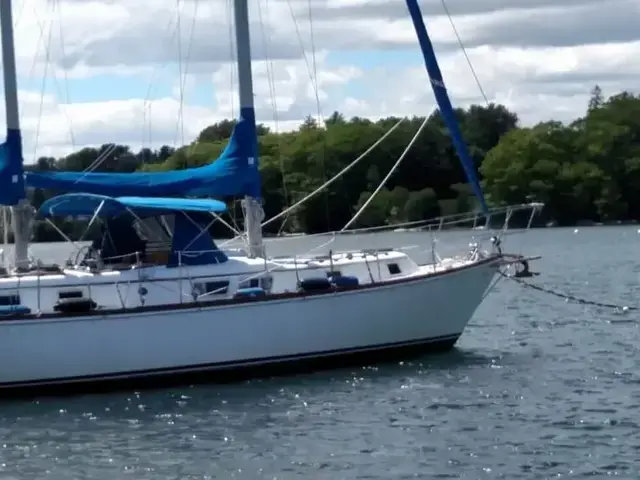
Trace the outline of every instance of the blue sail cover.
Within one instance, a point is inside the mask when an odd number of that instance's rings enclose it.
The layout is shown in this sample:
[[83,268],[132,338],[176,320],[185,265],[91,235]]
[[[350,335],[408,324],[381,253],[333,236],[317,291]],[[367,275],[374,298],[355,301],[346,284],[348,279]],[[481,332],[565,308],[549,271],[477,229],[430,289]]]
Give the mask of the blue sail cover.
[[205,213],[212,212],[221,213],[226,211],[226,204],[220,201],[211,199],[191,198],[136,197],[119,197],[115,198],[96,194],[78,193],[71,193],[50,198],[39,207],[38,214],[44,217],[67,216],[92,216],[96,214],[100,217],[109,218],[132,212],[141,217],[146,216],[155,216],[179,212],[194,212]]
[[0,205],[17,205],[21,199],[26,198],[24,179],[21,134],[20,130],[14,129],[8,129],[5,143],[0,145]]
[[427,32],[419,5],[417,0],[406,0],[406,4],[410,14],[420,45],[433,90],[445,124],[449,130],[454,146],[463,166],[468,180],[471,184],[475,194],[479,200],[484,213],[488,215],[488,208],[475,171],[475,167],[462,136],[452,105],[448,96],[444,82],[433,47]]
[[240,118],[224,151],[216,161],[208,165],[196,168],[163,172],[107,173],[59,172],[55,171],[41,172],[27,172],[26,183],[29,187],[50,189],[71,192],[83,192],[113,197],[128,196],[208,196],[219,197],[247,195],[260,199],[261,183],[258,167],[258,151],[254,108],[242,108],[240,114]]

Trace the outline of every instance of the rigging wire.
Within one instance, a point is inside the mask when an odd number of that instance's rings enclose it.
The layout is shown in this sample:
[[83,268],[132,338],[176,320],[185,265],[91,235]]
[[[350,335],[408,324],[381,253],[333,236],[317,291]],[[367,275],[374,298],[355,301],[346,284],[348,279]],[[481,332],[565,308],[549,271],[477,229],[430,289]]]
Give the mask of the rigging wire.
[[[261,228],[284,216],[304,203],[308,200],[316,195],[345,174],[346,172],[350,170],[364,158],[379,145],[394,131],[407,119],[401,117],[389,130],[356,159],[344,168],[333,177],[300,200],[278,214],[261,223]],[[238,240],[242,237],[241,236],[237,236],[222,243],[220,246],[223,246]],[[326,235],[326,233],[321,233],[320,235]],[[313,235],[304,235],[308,237]]]
[[357,158],[334,176],[319,187],[287,209],[274,216],[262,223],[263,227],[274,221],[304,203],[317,194],[325,189],[357,164],[388,137],[405,119],[402,118],[394,125],[379,139]]
[[309,63],[309,61],[304,48],[304,43],[301,34],[297,19],[292,5],[291,0],[287,0],[287,3],[291,17],[293,21],[296,34],[300,47],[301,45],[303,59],[311,82],[319,102],[319,98],[317,94],[318,89],[314,78],[312,69]]
[[[284,200],[287,207],[291,204],[287,184],[287,178],[285,173],[284,162],[282,151],[283,141],[279,134],[279,116],[275,80],[273,60],[269,57],[269,49],[268,38],[265,32],[263,17],[262,13],[261,0],[257,2],[258,15],[265,57],[265,63],[273,113],[274,129],[277,139],[278,151],[277,153],[281,172]],[[270,19],[269,10],[269,0],[265,0],[265,9],[266,17]],[[285,226],[289,215],[287,215],[281,225],[278,234]]]
[[[233,17],[233,13],[232,0],[226,0],[226,9],[228,29],[230,54],[229,72],[230,92],[234,92],[235,80],[235,74],[237,73],[232,66],[234,63],[237,64],[237,54],[235,46],[235,23]],[[230,96],[231,115],[232,119],[236,117],[235,112],[235,97],[232,93]]]
[[419,137],[429,120],[429,116],[426,116],[416,133],[407,146],[404,151],[397,160],[388,173],[364,204],[362,206],[340,231],[343,232],[356,221],[375,197],[386,184],[386,183],[396,170]]
[[[115,152],[116,148],[116,144],[110,142],[105,149],[101,151],[95,161],[90,164],[82,173],[90,173],[98,168],[108,159],[111,154]],[[86,176],[82,176],[78,181],[84,178]]]
[[[50,65],[50,56],[51,50],[50,48],[53,31],[53,18],[49,18],[49,26],[46,45],[45,43],[45,61],[44,70],[41,83],[41,92],[39,106],[38,118],[35,131],[34,140],[34,159],[38,158],[37,157],[38,143],[40,131],[42,116],[44,105],[44,100],[47,82],[49,65]],[[56,4],[50,4],[51,12],[52,12]]]
[[16,27],[18,25],[21,19],[25,9],[26,1],[21,1],[19,9],[16,13],[14,22]]
[[[487,107],[491,105],[473,64],[456,26],[447,4],[447,0],[441,0],[442,7],[447,17],[458,42],[467,63],[483,99]],[[494,229],[490,226],[490,218],[487,219],[488,225],[488,229],[489,227],[493,233]]]
[[[167,63],[163,61],[162,57],[165,51],[163,47],[160,51],[160,59],[153,67],[149,81],[149,84],[143,102],[143,123],[146,128],[147,124],[147,119],[149,120],[148,125],[148,131],[145,133],[143,127],[143,138],[142,145],[144,146],[147,139],[150,148],[152,144],[151,106],[154,100],[151,99],[156,78],[161,67],[165,69]],[[167,40],[166,38],[163,46],[168,47],[176,36],[176,28],[174,28],[171,37]],[[165,32],[169,32],[174,22],[174,19],[171,15],[165,26]],[[146,139],[144,135],[148,133],[148,137]]]
[[[323,117],[320,105],[319,90],[317,79],[317,74],[314,37],[313,32],[313,18],[310,0],[308,4],[308,15],[311,37],[313,60],[313,69],[310,63],[304,45],[300,29],[292,4],[291,0],[287,0],[287,4],[289,9],[290,15],[293,21],[299,44],[302,50],[302,55],[314,92],[317,108],[317,121],[323,126],[325,126],[325,121]],[[323,151],[321,159],[321,163],[322,177],[325,182],[327,181],[325,160],[326,154],[326,131],[323,142]],[[326,218],[328,223],[330,218],[329,212],[328,191],[324,189],[325,209]]]
[[[54,9],[58,14],[58,38],[60,42],[60,53],[62,58],[66,58],[64,36],[64,30],[62,27],[62,3],[58,0],[54,0]],[[64,95],[59,95],[65,99],[66,105],[71,105],[71,96],[69,93],[69,73],[65,67],[62,70],[64,77],[63,79],[64,83]],[[71,141],[71,145],[75,150],[76,144],[76,137],[73,128],[73,122],[66,109],[62,108],[62,114],[66,117],[69,128],[69,138]],[[53,76],[53,80],[59,93],[61,93],[54,69]]]
[[[45,29],[43,23],[38,15],[38,12],[34,9],[33,13],[37,23],[39,30],[39,35],[38,39],[36,43],[36,48],[28,77],[29,84],[34,78],[35,74],[35,70],[38,63],[38,57],[39,49],[44,37],[45,33]],[[25,109],[20,109],[20,122],[22,123],[25,113]]]
[[[176,127],[180,129],[181,141],[181,145],[185,145],[184,122],[184,98],[186,87],[186,83],[188,76],[194,37],[195,37],[196,22],[199,6],[199,0],[194,0],[194,6],[192,19],[190,29],[185,58],[186,64],[183,71],[182,62],[182,49],[181,32],[178,34],[179,38],[178,42],[179,58],[179,123]],[[191,143],[188,150],[191,150],[195,145],[195,143]],[[178,7],[177,15],[180,16],[180,11]],[[182,0],[176,0],[178,4]],[[180,19],[178,19],[178,25],[180,25]]]
[[489,107],[490,103],[477,74],[469,56],[466,48],[459,34],[449,10],[445,0],[441,0],[441,3],[451,25],[455,35],[471,71],[477,85],[485,102]]
[[[319,87],[317,71],[317,65],[315,39],[314,32],[312,0],[307,0],[308,8],[308,15],[310,35],[313,74],[314,82],[314,91],[317,110],[317,116],[321,123],[321,126],[325,128],[323,139],[323,145],[321,161],[322,178],[325,183],[327,179],[326,169],[327,143],[327,137],[326,124],[322,112],[319,94]],[[324,193],[324,198],[325,214],[328,226],[330,223],[329,190],[327,189]]]
[[[275,76],[273,72],[273,61],[269,55],[269,44],[268,38],[265,32],[263,16],[262,12],[261,4],[260,0],[257,4],[258,14],[262,40],[265,54],[265,63],[270,93],[273,109],[273,114],[276,134],[278,133],[279,127],[279,123],[275,85]],[[265,0],[266,17],[269,18],[269,0]]]
[[182,36],[181,13],[181,0],[176,0],[176,29],[178,57],[178,72],[179,94],[179,98],[178,117],[176,127],[176,134],[174,138],[174,147],[178,142],[178,134],[181,138],[181,144],[184,145],[184,133],[183,110],[183,82],[182,59]]
[[[60,0],[55,0],[55,8],[58,13],[58,34],[60,51],[62,58],[66,58],[62,19],[62,4]],[[64,82],[64,87],[65,93],[64,97],[67,105],[71,105],[71,97],[69,91],[69,83],[68,72],[66,68],[63,68]],[[65,109],[63,109],[64,114],[67,118],[69,128],[69,132],[72,148],[76,148],[76,143],[72,120]],[[56,79],[55,74],[54,76],[54,82]]]
[[312,0],[307,0],[308,8],[308,17],[310,33],[310,37],[312,61],[312,75],[314,87],[314,92],[317,110],[317,115],[321,122],[322,126],[324,126],[324,119],[322,114],[321,105],[319,94],[319,89],[317,69],[316,49],[315,42],[313,18]]
[[[42,80],[40,91],[40,99],[38,120],[35,137],[34,156],[35,161],[38,149],[37,142],[39,137],[45,94],[48,72],[51,61],[51,46],[53,31],[53,12],[60,8],[59,0],[56,0],[50,4],[51,10],[51,14],[48,18],[48,30],[35,9],[33,13],[37,23],[40,35],[36,44],[37,51],[35,53],[29,76],[30,81],[33,78],[38,60],[38,51],[42,43],[45,55],[45,69]],[[65,117],[68,123],[70,138],[73,146],[75,147],[75,137],[73,131],[71,119],[66,109],[61,109],[61,112]],[[52,74],[57,93],[61,97],[63,97],[62,91],[56,75],[55,69],[53,69]],[[69,97],[68,76],[64,68],[66,97],[67,104],[70,103]],[[64,58],[64,42],[62,32],[61,22],[59,22],[60,34],[61,52]],[[44,37],[47,30],[47,41],[44,43]],[[22,109],[20,113],[22,121],[24,113]]]

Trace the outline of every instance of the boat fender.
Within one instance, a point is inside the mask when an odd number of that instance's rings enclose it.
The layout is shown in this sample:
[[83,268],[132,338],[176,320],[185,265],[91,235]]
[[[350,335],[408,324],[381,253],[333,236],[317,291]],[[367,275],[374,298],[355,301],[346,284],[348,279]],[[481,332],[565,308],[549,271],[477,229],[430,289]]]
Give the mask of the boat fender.
[[303,279],[298,282],[298,291],[300,292],[323,291],[332,289],[332,285],[328,278],[324,277],[313,277],[311,278]]
[[265,290],[259,287],[253,287],[247,288],[238,289],[234,295],[234,298],[243,298],[251,297],[255,298],[267,296]]
[[339,288],[354,288],[359,286],[359,279],[355,276],[338,276],[334,277],[329,278],[330,283],[334,285]]
[[70,298],[64,298],[59,300],[54,306],[54,311],[62,313],[84,313],[92,311],[97,308],[97,304],[91,299],[82,297]]

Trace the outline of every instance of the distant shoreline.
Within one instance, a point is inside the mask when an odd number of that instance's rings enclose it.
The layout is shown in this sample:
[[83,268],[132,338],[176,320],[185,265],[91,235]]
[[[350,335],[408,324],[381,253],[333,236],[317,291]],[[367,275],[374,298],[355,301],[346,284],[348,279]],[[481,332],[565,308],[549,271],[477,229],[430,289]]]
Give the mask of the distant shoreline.
[[[529,228],[538,230],[543,229],[591,228],[596,227],[628,227],[640,224],[637,220],[627,220],[625,221],[599,222],[582,221],[567,225],[534,225]],[[264,239],[287,238],[291,239],[298,238],[303,238],[307,236],[315,236],[330,235],[334,232],[324,232],[320,233],[307,234],[303,233],[287,234],[278,236],[274,235],[264,235]],[[389,230],[382,230],[371,232],[344,232],[340,235],[370,234],[385,233],[428,233],[428,230],[414,230],[394,231],[390,225]],[[62,239],[51,241],[31,241],[31,244],[36,244],[69,243],[68,241]],[[444,228],[440,231],[473,231],[473,228],[454,227],[449,228]],[[223,237],[215,240],[218,241],[224,241],[229,240],[233,237]],[[513,227],[509,230],[521,230],[525,227]],[[483,229],[477,229],[477,231],[483,231]],[[12,241],[7,245],[13,245]]]

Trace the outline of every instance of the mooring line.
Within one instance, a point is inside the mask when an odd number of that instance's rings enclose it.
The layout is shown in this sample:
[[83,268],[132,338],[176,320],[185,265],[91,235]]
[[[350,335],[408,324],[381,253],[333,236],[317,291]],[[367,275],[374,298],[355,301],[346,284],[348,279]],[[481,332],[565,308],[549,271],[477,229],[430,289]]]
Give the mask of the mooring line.
[[617,310],[623,312],[635,310],[639,310],[640,307],[636,306],[631,306],[602,302],[579,297],[565,293],[560,291],[547,288],[524,281],[521,279],[507,274],[503,272],[499,272],[501,276],[510,279],[524,287],[528,288],[563,299],[567,301],[571,301],[579,304],[607,308]]

